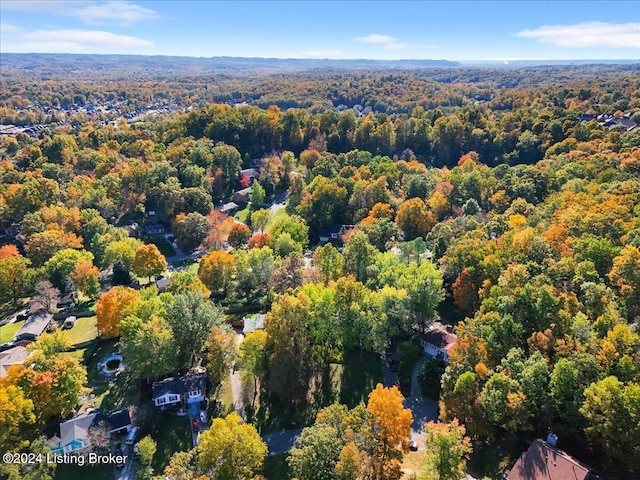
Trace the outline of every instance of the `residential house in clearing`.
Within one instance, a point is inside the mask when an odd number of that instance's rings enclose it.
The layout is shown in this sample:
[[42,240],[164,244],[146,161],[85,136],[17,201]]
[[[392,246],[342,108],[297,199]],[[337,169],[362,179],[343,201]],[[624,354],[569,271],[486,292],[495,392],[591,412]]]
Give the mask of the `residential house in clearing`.
[[27,340],[34,341],[53,324],[53,315],[49,313],[38,313],[29,317],[18,331],[14,337],[15,341]]
[[439,324],[435,324],[429,331],[418,336],[425,353],[432,356],[440,358],[447,363],[449,362],[449,351],[458,343],[458,338],[452,331],[452,326],[447,326],[445,327]]
[[249,181],[249,185],[251,185],[259,176],[259,172],[257,169],[253,168],[247,168],[249,169],[244,169],[240,171],[240,177],[246,177]]
[[155,406],[161,409],[186,403],[194,403],[203,401],[205,397],[207,381],[205,373],[196,373],[174,378],[170,378],[153,383],[152,388],[152,399]]
[[91,447],[90,428],[96,426],[100,426],[102,421],[106,427],[109,437],[126,433],[132,428],[131,419],[128,410],[120,410],[109,414],[105,414],[101,411],[97,409],[85,412],[59,424],[59,429],[54,436],[47,440],[54,454],[67,454],[72,453],[76,454],[85,452]]
[[336,224],[331,224],[331,225],[319,231],[319,243],[322,244],[330,243],[338,245],[342,245],[342,236],[351,231],[354,227],[354,225]]
[[522,454],[505,478],[508,480],[588,480],[591,476],[591,469],[575,459],[565,452],[559,449],[553,445],[540,439],[536,439],[532,443],[527,451]]
[[218,211],[226,215],[227,215],[231,216],[235,214],[239,208],[239,205],[234,202],[228,202],[217,208]]

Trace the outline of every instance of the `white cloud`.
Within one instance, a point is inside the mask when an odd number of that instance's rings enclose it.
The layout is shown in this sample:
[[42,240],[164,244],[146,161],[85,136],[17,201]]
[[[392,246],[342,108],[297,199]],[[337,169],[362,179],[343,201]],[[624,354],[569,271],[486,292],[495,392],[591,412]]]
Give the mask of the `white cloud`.
[[113,1],[95,5],[91,5],[73,10],[72,15],[89,24],[103,24],[116,22],[123,25],[130,25],[141,21],[158,19],[160,16],[157,11],[126,1]]
[[21,11],[53,12],[57,11],[70,3],[67,1],[45,0],[2,0],[0,5],[2,10]]
[[327,49],[325,50],[320,50],[306,51],[301,53],[301,58],[333,58],[342,56],[343,52],[338,49]]
[[619,48],[635,48],[640,49],[640,23],[623,23],[615,24],[603,22],[587,22],[570,25],[546,25],[530,30],[523,30],[515,34],[518,37],[535,39],[542,43],[562,48],[612,47]]
[[389,44],[397,41],[396,38],[389,36],[374,33],[363,37],[358,37],[354,38],[355,41],[367,43],[382,44]]
[[[152,48],[154,44],[150,41],[130,36],[114,34],[110,32],[95,30],[42,30],[27,32],[13,25],[11,30],[6,30],[2,25],[2,34],[3,51],[19,53],[130,53],[132,49],[136,50]],[[7,33],[11,33],[11,37],[5,37]]]
[[21,34],[23,31],[21,28],[15,25],[3,23],[4,24],[0,24],[0,32],[7,33],[17,34]]

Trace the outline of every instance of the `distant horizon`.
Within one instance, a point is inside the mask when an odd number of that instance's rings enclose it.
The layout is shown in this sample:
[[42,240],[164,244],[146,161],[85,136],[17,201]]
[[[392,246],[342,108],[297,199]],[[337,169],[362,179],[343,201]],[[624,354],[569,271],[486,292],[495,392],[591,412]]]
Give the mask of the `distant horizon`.
[[139,57],[159,57],[201,59],[231,59],[254,60],[286,60],[310,62],[326,61],[333,62],[355,62],[359,61],[392,63],[397,62],[437,62],[460,63],[466,64],[471,63],[503,63],[526,62],[600,62],[609,64],[622,63],[626,64],[635,63],[640,63],[640,59],[611,58],[560,58],[556,59],[548,58],[504,58],[470,59],[454,60],[446,58],[412,58],[382,59],[361,57],[347,58],[324,58],[261,56],[221,55],[206,56],[171,54],[118,53],[86,53],[64,52],[2,52],[2,54],[17,55],[50,55],[89,56],[116,56]]
[[0,5],[0,42],[3,52],[20,53],[66,53],[189,56],[196,58],[235,57],[242,58],[386,60],[441,58],[459,62],[476,62],[520,60],[569,61],[573,59],[640,60],[640,13],[635,2],[590,0],[527,1],[487,0],[465,1],[266,1],[248,1],[54,0],[1,0]]

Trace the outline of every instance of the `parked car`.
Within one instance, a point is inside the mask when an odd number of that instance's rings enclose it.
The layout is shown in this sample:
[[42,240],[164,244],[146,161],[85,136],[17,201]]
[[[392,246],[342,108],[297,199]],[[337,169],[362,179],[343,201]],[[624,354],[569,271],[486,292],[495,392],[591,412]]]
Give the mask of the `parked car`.
[[136,458],[138,457],[139,447],[138,443],[137,443],[133,446],[132,453],[134,458]]
[[410,444],[410,450],[413,451],[417,451],[418,449],[418,445],[417,441],[413,440],[412,440]]
[[207,415],[205,410],[201,410],[199,415],[201,423],[206,423],[207,421]]
[[29,318],[29,314],[28,310],[23,310],[16,315],[16,320],[19,321],[27,320]]
[[126,438],[126,444],[129,445],[133,445],[137,434],[139,430],[139,427],[135,426],[134,426],[129,431]]

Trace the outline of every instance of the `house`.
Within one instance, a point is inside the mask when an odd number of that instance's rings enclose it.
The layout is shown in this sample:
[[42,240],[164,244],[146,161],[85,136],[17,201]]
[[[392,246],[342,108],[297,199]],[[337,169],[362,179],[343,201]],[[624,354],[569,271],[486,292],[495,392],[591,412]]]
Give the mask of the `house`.
[[452,327],[448,326],[444,327],[440,324],[436,324],[427,332],[418,336],[425,353],[432,356],[439,357],[447,363],[449,360],[449,352],[453,346],[457,344],[458,340],[457,336],[452,331]]
[[166,231],[166,229],[164,225],[157,223],[155,224],[150,224],[145,226],[145,233],[147,236],[158,235],[164,235]]
[[165,277],[159,277],[155,282],[156,286],[160,292],[165,291],[172,283],[170,279]]
[[250,185],[259,177],[259,173],[257,169],[253,168],[247,168],[249,169],[244,169],[240,171],[240,178],[245,177],[249,180],[249,185]]
[[248,203],[251,195],[253,191],[252,187],[247,187],[232,193],[232,201],[237,204]]
[[71,307],[76,299],[75,293],[74,292],[70,292],[60,297],[56,305],[59,310],[65,310]]
[[39,335],[46,331],[53,322],[53,315],[48,313],[39,313],[29,317],[18,331],[14,337],[14,341],[27,340],[35,341]]
[[0,353],[0,378],[3,378],[7,376],[7,371],[11,366],[16,365],[23,365],[27,358],[30,353],[23,345],[17,345],[5,351]]
[[256,316],[251,318],[243,318],[243,334],[251,333],[257,330],[264,330],[264,322],[265,314],[260,314]]
[[228,202],[219,207],[218,210],[220,212],[227,215],[234,215],[239,208],[239,205],[234,202]]
[[585,480],[590,478],[590,468],[581,463],[563,451],[541,439],[536,439],[532,443],[527,451],[522,454],[508,474],[506,480]]
[[342,244],[342,236],[347,233],[354,228],[354,225],[335,224],[331,224],[330,226],[325,228],[320,231],[319,236],[319,242],[322,244],[329,242],[333,243]]
[[206,373],[199,373],[197,374],[189,374],[181,377],[173,378],[169,378],[158,382],[154,382],[152,388],[152,397],[154,405],[162,409],[174,405],[180,405],[184,403],[194,403],[203,401],[205,397],[206,385]]
[[54,454],[82,453],[91,447],[90,428],[100,426],[102,421],[106,426],[109,437],[126,433],[132,428],[130,416],[128,410],[121,410],[108,414],[104,414],[98,409],[85,412],[59,424],[59,431],[48,442]]
[[121,228],[126,231],[129,237],[137,238],[139,231],[139,227],[137,223],[133,223],[131,224],[122,226]]

